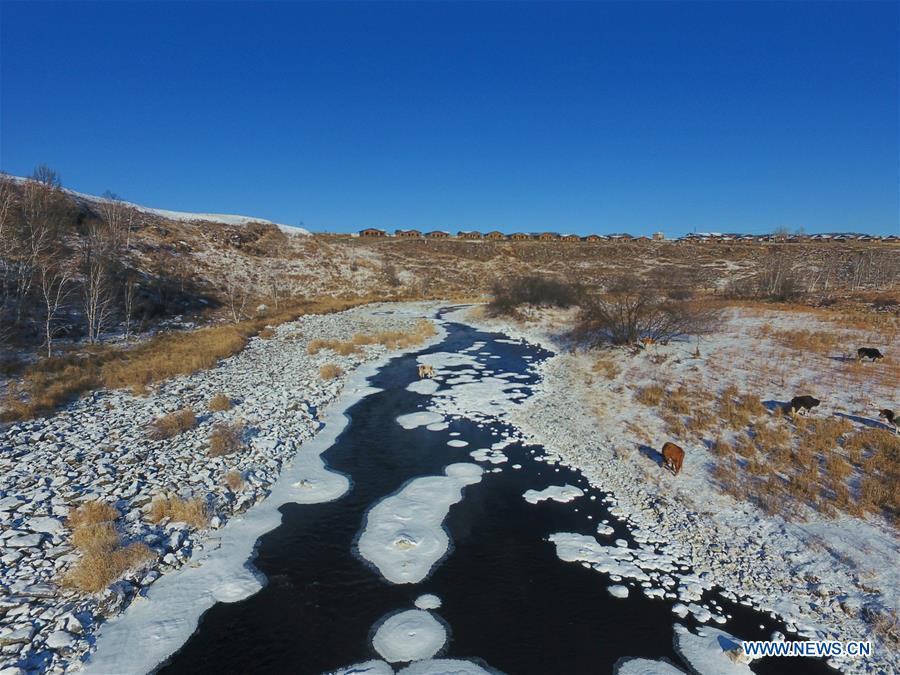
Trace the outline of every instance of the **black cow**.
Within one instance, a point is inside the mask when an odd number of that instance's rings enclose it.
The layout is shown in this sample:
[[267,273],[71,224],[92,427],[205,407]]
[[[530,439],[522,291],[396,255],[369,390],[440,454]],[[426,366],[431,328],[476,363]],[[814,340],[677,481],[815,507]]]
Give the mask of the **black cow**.
[[884,419],[889,426],[893,427],[896,433],[898,430],[898,422],[893,411],[889,409],[882,409],[879,413],[879,418]]
[[821,401],[811,396],[805,395],[807,396],[797,396],[792,399],[789,404],[789,409],[792,415],[793,414],[803,411],[809,411],[820,404]]
[[884,358],[884,355],[876,348],[866,347],[862,347],[857,350],[857,360],[861,360],[867,358],[873,362]]

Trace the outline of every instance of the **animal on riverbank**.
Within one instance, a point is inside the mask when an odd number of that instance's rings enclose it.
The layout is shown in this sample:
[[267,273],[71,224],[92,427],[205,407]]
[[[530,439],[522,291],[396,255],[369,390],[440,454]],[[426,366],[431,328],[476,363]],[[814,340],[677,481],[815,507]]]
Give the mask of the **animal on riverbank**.
[[674,475],[678,475],[682,467],[685,455],[685,451],[679,446],[671,442],[667,442],[662,446],[663,467],[671,470]]
[[862,347],[857,350],[857,360],[861,360],[867,358],[874,362],[884,358],[884,355],[877,348],[867,347]]
[[418,367],[418,375],[420,379],[425,378],[431,378],[435,377],[435,371],[433,366],[431,365],[420,364]]
[[889,426],[893,427],[895,433],[898,433],[898,422],[896,417],[894,411],[887,409],[882,409],[879,413],[879,418],[884,419]]
[[792,399],[789,404],[789,410],[792,415],[799,413],[812,411],[811,410],[822,402],[821,401],[811,396],[806,395],[804,396],[797,396]]

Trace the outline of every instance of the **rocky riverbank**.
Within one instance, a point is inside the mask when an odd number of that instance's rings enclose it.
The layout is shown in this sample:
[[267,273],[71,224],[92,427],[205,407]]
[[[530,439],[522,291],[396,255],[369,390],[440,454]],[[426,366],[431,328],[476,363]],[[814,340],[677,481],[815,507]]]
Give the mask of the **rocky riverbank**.
[[[372,305],[330,315],[307,316],[275,328],[271,338],[254,338],[245,350],[210,370],[170,380],[145,397],[121,391],[99,391],[50,417],[0,428],[0,649],[0,673],[62,672],[75,665],[91,643],[92,635],[101,620],[120,612],[164,573],[190,563],[203,549],[209,534],[268,495],[271,486],[302,444],[323,426],[322,409],[338,396],[350,373],[361,363],[386,354],[380,344],[361,345],[359,353],[341,356],[326,348],[311,356],[307,348],[312,340],[350,340],[355,334],[412,330],[419,317],[430,315],[433,306],[417,305]],[[62,584],[67,573],[80,558],[66,520],[72,508],[95,499],[113,505],[120,514],[117,524],[123,543],[146,543],[152,555],[147,564],[132,570],[99,594],[87,595]],[[154,523],[148,518],[154,499],[162,495],[204,502],[209,519],[207,527],[195,527],[166,518]],[[170,438],[155,439],[150,427],[159,417],[189,407],[197,418],[194,426]],[[214,457],[209,452],[209,437],[215,426],[224,424],[240,429],[240,446],[236,452]],[[232,408],[211,412],[208,404],[219,393],[231,399]],[[342,374],[323,380],[319,370],[328,363],[340,367]]]

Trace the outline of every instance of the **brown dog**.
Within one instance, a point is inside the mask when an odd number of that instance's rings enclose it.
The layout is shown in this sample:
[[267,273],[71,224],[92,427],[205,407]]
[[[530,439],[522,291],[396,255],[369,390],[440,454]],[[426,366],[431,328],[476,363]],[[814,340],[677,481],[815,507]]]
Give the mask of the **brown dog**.
[[683,462],[685,456],[685,452],[682,448],[675,444],[667,441],[662,448],[663,463],[663,467],[673,470],[673,475],[677,475],[681,470]]

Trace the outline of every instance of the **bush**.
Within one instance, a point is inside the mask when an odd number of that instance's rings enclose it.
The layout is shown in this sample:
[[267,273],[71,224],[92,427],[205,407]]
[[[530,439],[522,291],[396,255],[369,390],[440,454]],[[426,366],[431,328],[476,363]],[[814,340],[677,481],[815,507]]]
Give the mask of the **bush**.
[[232,492],[236,492],[244,487],[245,483],[243,476],[238,470],[229,470],[224,476],[224,482]]
[[578,285],[538,274],[532,274],[515,278],[508,281],[499,281],[494,284],[492,290],[493,298],[487,306],[488,316],[512,315],[521,305],[550,306],[565,308],[577,305],[583,293]]
[[196,422],[195,414],[191,408],[185,408],[163,416],[153,422],[151,430],[151,438],[158,440],[171,438],[195,426]]
[[695,302],[683,302],[670,300],[662,296],[656,291],[643,286],[635,278],[623,277],[613,282],[607,292],[585,301],[573,332],[573,338],[593,348],[607,341],[615,345],[633,344],[646,337],[657,343],[664,343],[670,340],[690,335],[700,335],[710,332],[718,322],[720,314],[718,310]]
[[183,522],[194,528],[205,527],[209,521],[209,517],[205,500],[199,498],[185,499],[172,495],[162,495],[154,498],[151,503],[147,518],[150,522],[157,523],[167,518],[175,522]]
[[213,428],[209,437],[209,449],[208,454],[212,457],[217,457],[231,454],[244,448],[243,437],[243,429],[241,425],[235,424],[218,423]]
[[231,400],[225,393],[219,393],[214,395],[208,406],[209,411],[215,412],[228,411],[232,406]]
[[63,585],[74,588],[83,592],[95,593],[104,589],[127,570],[140,564],[153,556],[151,551],[145,544],[132,544],[123,548],[114,520],[118,517],[118,513],[111,505],[98,501],[84,503],[70,512],[67,523],[73,529],[72,544],[82,552],[82,556],[63,578]]
[[319,373],[322,380],[330,380],[338,377],[344,373],[343,369],[336,364],[330,363],[321,366]]

